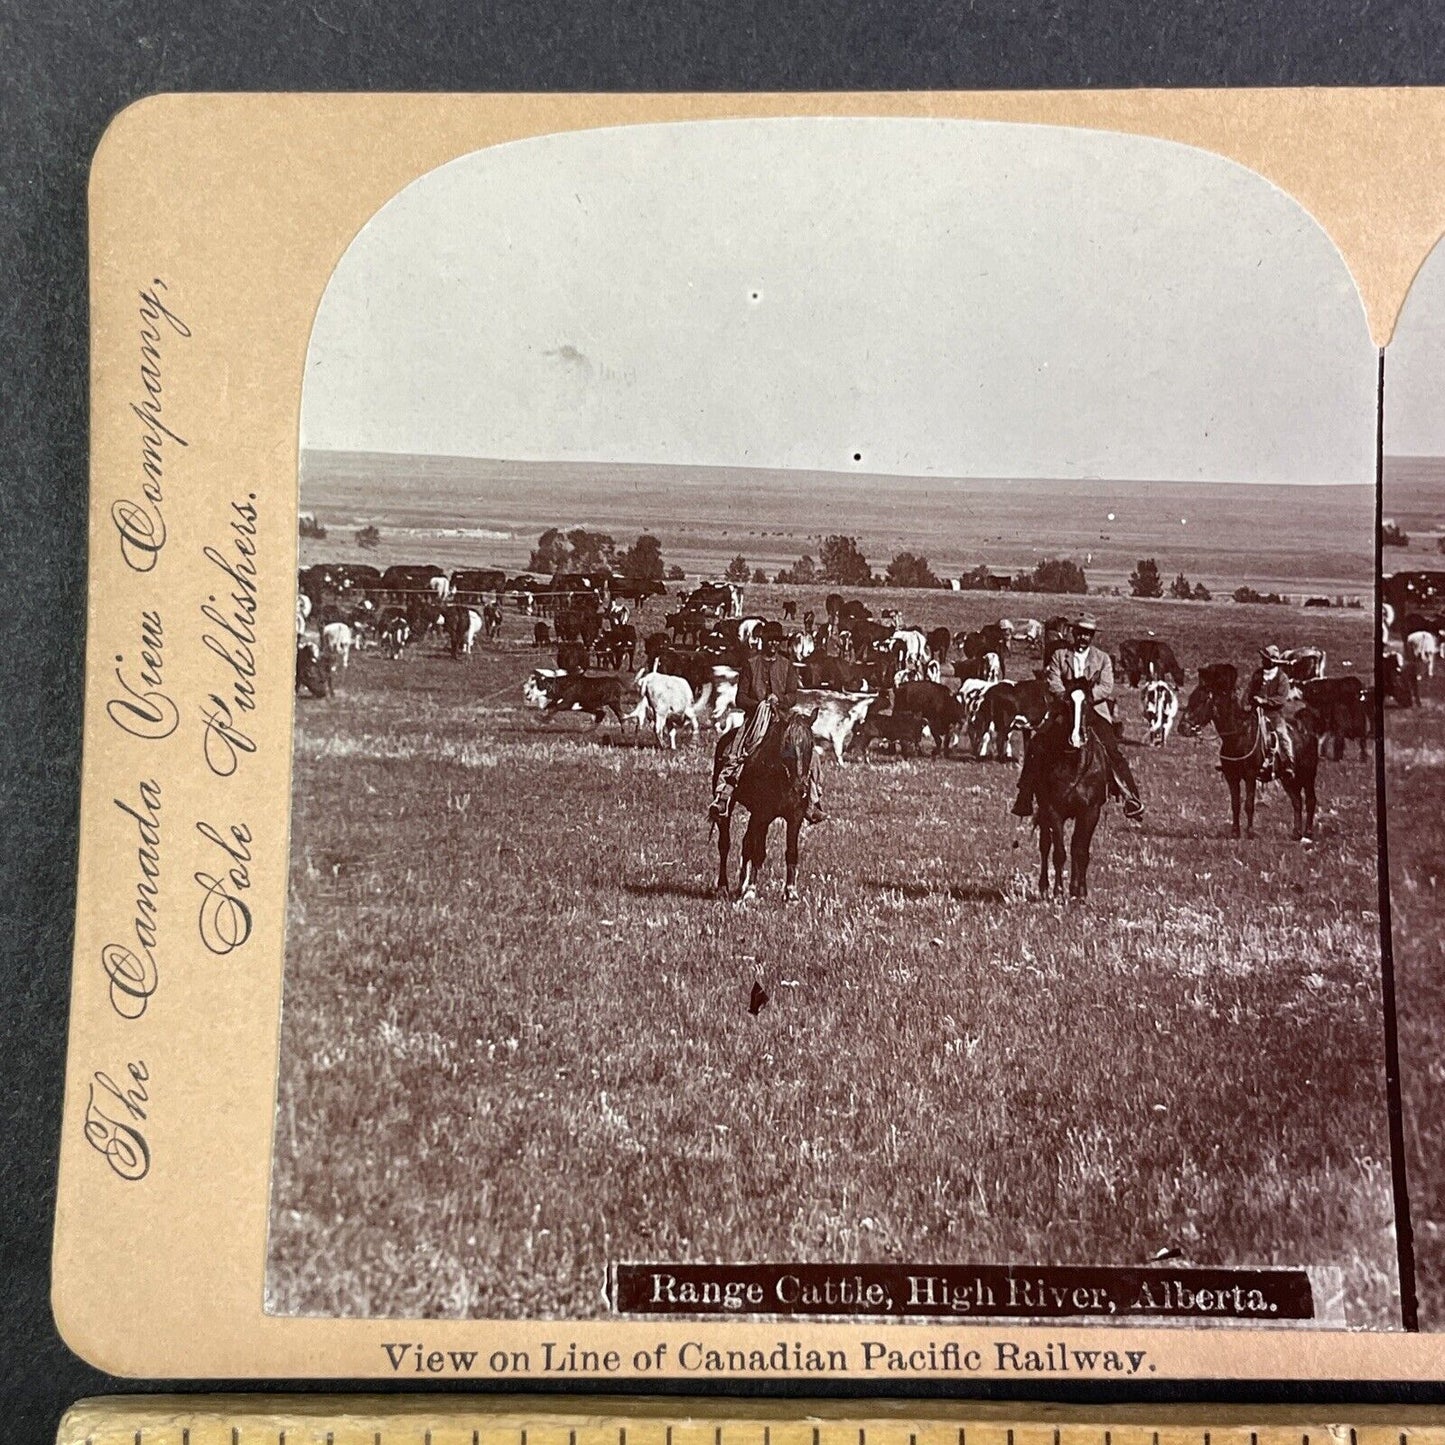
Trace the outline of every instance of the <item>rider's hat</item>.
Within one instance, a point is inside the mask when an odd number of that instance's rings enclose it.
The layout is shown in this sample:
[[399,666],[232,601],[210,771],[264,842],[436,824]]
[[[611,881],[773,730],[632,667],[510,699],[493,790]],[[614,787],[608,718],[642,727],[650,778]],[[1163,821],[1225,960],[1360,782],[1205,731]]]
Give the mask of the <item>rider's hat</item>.
[[1098,621],[1093,615],[1085,613],[1078,616],[1074,624],[1075,630],[1092,634],[1098,631]]
[[786,635],[782,624],[776,620],[771,619],[764,622],[760,628],[758,634],[760,642],[765,645],[770,644],[780,644],[785,641]]
[[1285,660],[1283,655],[1278,646],[1272,644],[1260,649],[1260,657],[1265,663],[1273,665],[1282,665]]

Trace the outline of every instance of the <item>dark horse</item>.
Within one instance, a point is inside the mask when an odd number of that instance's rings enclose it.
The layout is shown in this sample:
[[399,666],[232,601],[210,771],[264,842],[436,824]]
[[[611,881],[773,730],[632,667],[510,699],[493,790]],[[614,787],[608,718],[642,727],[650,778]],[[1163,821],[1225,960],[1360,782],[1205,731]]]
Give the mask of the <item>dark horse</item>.
[[[1220,736],[1220,765],[1231,795],[1232,837],[1240,838],[1241,783],[1243,787],[1246,836],[1253,838],[1256,789],[1267,762],[1265,734],[1257,710],[1243,705],[1234,693],[1235,669],[1227,664],[1200,668],[1200,683],[1191,694],[1178,728],[1186,736],[1198,736],[1211,722]],[[1316,808],[1316,779],[1319,757],[1319,739],[1307,722],[1308,712],[1280,724],[1288,740],[1288,750],[1278,749],[1274,765],[1280,782],[1293,805],[1295,841],[1311,842]]]
[[[785,901],[797,901],[798,891],[796,883],[800,833],[807,805],[807,780],[812,763],[813,743],[810,720],[795,713],[781,719],[774,719],[757,750],[746,760],[734,794],[733,805],[745,807],[751,816],[743,840],[739,898],[755,897],[758,878],[765,862],[767,830],[776,819],[783,819],[786,830],[785,852],[786,866]],[[725,896],[729,891],[728,861],[731,839],[731,819],[726,817],[717,824],[719,864],[717,891]],[[715,751],[713,773],[714,788],[726,757],[730,734],[720,737]]]
[[1041,729],[1032,745],[1044,747],[1038,766],[1036,791],[1041,869],[1039,886],[1041,897],[1048,898],[1052,859],[1055,896],[1063,896],[1066,824],[1072,819],[1074,826],[1070,842],[1068,895],[1072,899],[1086,899],[1091,843],[1107,796],[1109,771],[1106,753],[1094,733],[1092,684],[1083,678],[1072,680],[1054,718]]

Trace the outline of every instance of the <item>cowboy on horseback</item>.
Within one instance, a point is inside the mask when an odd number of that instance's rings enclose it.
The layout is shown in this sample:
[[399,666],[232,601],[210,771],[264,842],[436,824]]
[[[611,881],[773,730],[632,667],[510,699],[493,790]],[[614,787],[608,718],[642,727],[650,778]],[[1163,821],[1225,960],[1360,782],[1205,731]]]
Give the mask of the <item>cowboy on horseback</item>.
[[1270,645],[1260,651],[1261,665],[1254,672],[1246,690],[1246,695],[1255,709],[1264,758],[1259,776],[1261,781],[1269,781],[1279,772],[1281,764],[1288,765],[1292,759],[1292,744],[1285,717],[1286,707],[1294,698],[1289,677],[1285,669],[1285,658],[1276,645]]
[[[798,698],[799,674],[793,662],[782,650],[787,637],[780,623],[770,619],[760,627],[758,635],[762,650],[750,656],[739,674],[736,702],[745,720],[730,736],[727,756],[718,774],[708,816],[715,824],[730,816],[734,794],[747,760],[759,750],[774,723],[785,718]],[[817,752],[813,753],[806,778],[807,804],[804,820],[812,825],[826,820],[820,804],[821,796]]]
[[1044,676],[1050,699],[1050,713],[1028,744],[1020,773],[1017,796],[1011,812],[1016,816],[1033,817],[1036,784],[1041,765],[1070,727],[1063,706],[1073,680],[1090,682],[1094,716],[1090,730],[1105,752],[1114,788],[1124,799],[1124,817],[1137,820],[1145,810],[1132,771],[1122,753],[1113,714],[1114,668],[1109,654],[1095,645],[1097,620],[1088,614],[1078,617],[1072,628],[1072,645],[1056,649],[1048,659]]

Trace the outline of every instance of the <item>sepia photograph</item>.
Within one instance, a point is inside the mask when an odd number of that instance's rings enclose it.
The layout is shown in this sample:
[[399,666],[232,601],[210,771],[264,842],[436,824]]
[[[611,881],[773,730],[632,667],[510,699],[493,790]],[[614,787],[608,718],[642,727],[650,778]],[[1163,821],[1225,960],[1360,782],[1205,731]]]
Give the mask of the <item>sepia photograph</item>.
[[1445,900],[1438,891],[1445,861],[1445,675],[1438,658],[1445,633],[1445,326],[1445,249],[1434,249],[1411,286],[1386,355],[1384,466],[1382,487],[1380,687],[1385,769],[1391,944],[1398,1029],[1403,1122],[1420,1329],[1445,1330],[1445,1078],[1438,1045],[1445,1020],[1445,985],[1439,970],[1445,947]]
[[[264,1305],[274,1316],[593,1320],[620,1306],[605,1286],[618,1265],[1013,1266],[1307,1272],[1313,1324],[1391,1330],[1401,1325],[1385,1068],[1375,770],[1377,353],[1351,273],[1311,215],[1259,175],[1205,151],[1131,135],[969,121],[793,118],[605,127],[490,147],[425,173],[381,206],[341,255],[314,318],[301,397],[289,893]],[[1386,708],[1397,990],[1418,1042],[1414,1171],[1435,1159],[1424,958],[1439,956],[1438,835],[1399,820],[1440,818],[1435,657],[1442,590],[1396,599],[1387,577]],[[1386,511],[1402,536],[1385,572],[1430,574],[1445,519],[1445,432],[1425,402],[1387,421]],[[1417,310],[1413,294],[1389,358],[1389,387]],[[1416,1203],[1417,1256],[1434,1236]],[[1238,1306],[1208,1323],[1260,1323]]]

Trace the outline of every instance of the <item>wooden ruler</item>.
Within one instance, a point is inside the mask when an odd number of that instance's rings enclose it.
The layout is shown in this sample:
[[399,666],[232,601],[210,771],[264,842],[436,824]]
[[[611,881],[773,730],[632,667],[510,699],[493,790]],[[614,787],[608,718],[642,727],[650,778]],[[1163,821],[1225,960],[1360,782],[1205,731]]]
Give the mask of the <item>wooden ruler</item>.
[[1445,1408],[1105,1406],[990,1405],[927,1401],[767,1401],[672,1399],[470,1397],[465,1396],[113,1396],[84,1401],[67,1413],[58,1432],[58,1445],[1445,1445]]

